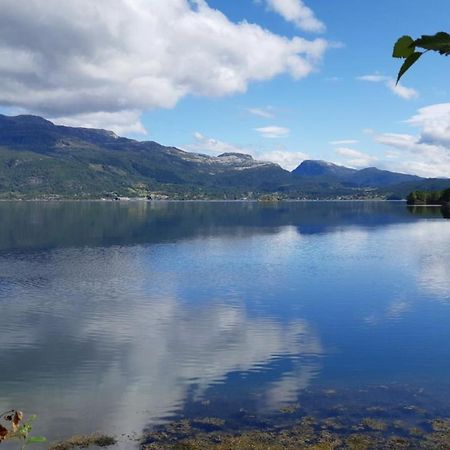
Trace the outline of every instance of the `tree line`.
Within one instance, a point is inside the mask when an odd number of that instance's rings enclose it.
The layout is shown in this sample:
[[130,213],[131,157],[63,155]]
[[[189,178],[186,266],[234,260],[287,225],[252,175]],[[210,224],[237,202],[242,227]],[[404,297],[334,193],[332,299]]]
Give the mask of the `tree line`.
[[407,197],[407,203],[410,205],[446,205],[450,204],[450,188],[442,191],[415,191],[410,193]]

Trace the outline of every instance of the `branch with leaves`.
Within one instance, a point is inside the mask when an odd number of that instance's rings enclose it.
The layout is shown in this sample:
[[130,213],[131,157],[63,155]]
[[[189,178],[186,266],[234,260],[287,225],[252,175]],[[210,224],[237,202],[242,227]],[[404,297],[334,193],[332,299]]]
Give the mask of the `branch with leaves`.
[[15,439],[21,441],[21,449],[24,449],[26,445],[30,444],[41,443],[46,441],[45,437],[35,436],[30,436],[32,429],[32,423],[36,416],[30,416],[27,421],[23,421],[24,417],[23,412],[16,410],[12,410],[1,414],[0,417],[0,444],[2,441]]
[[[449,56],[450,54],[450,34],[443,32],[439,32],[434,35],[424,35],[414,41],[410,36],[405,35],[398,39],[393,50],[393,58],[400,58],[405,60],[402,65],[398,74],[397,83],[409,68],[425,53],[429,51],[435,51],[442,55]],[[424,50],[422,51],[417,51],[417,48]]]

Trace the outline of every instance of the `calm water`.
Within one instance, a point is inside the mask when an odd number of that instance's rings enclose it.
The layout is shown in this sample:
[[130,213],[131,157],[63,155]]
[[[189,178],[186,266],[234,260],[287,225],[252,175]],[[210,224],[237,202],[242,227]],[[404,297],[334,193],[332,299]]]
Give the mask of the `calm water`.
[[409,211],[403,203],[326,202],[265,204],[245,203],[2,203],[0,210],[0,411],[16,408],[38,414],[37,431],[53,439],[97,430],[140,433],[145,427],[182,415],[196,414],[198,405],[217,404],[224,411],[245,407],[260,412],[275,410],[299,400],[303,394],[321,389],[354,388],[395,383],[418,386],[441,398],[450,392],[450,221],[443,218],[438,208]]

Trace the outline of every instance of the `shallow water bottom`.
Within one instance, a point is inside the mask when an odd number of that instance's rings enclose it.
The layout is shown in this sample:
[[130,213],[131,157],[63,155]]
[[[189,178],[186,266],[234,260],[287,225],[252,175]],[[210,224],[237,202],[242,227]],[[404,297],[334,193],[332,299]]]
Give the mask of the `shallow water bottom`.
[[141,444],[142,449],[336,449],[395,449],[399,448],[450,449],[450,412],[448,392],[432,393],[419,386],[402,385],[394,383],[389,385],[376,385],[353,389],[331,389],[307,390],[299,397],[299,401],[267,414],[259,414],[247,408],[233,409],[232,405],[224,401],[205,401],[190,405],[189,415],[164,425],[147,429]]

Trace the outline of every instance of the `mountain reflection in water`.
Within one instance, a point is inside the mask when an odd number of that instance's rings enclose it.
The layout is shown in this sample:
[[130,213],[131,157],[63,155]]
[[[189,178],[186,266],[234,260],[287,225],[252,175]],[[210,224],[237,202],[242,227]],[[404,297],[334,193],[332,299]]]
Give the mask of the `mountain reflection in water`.
[[0,207],[0,408],[16,407],[39,415],[36,431],[53,438],[99,430],[117,432],[141,431],[147,426],[187,412],[187,406],[213,398],[261,411],[276,410],[297,401],[305,389],[320,386],[350,386],[397,381],[442,387],[450,372],[450,334],[447,317],[450,305],[449,222],[432,213],[411,214],[403,203],[349,202],[228,203],[222,202],[39,203],[1,202]]

